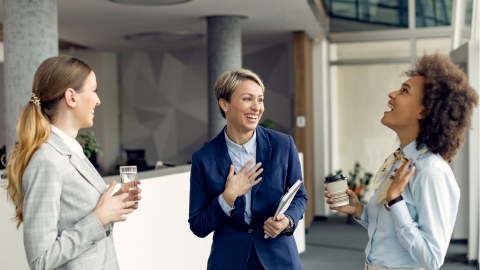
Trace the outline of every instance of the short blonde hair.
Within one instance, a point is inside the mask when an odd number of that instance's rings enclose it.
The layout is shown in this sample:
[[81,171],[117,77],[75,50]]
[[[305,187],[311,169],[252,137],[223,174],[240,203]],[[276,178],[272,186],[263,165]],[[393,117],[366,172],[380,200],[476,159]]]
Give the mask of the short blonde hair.
[[[217,99],[217,103],[222,99],[227,100],[225,101],[230,102],[231,97],[236,88],[245,80],[251,80],[257,83],[261,87],[263,92],[266,90],[262,81],[258,75],[252,71],[248,69],[243,68],[238,70],[229,70],[223,73],[217,80],[215,84],[214,89],[215,95]],[[225,119],[225,113],[219,104],[219,108],[222,115]]]

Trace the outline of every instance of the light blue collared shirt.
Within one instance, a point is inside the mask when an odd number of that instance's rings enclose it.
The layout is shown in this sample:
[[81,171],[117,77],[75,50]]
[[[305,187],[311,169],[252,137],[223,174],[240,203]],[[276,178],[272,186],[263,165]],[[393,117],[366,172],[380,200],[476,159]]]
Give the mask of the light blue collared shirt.
[[[246,143],[242,145],[239,145],[230,140],[227,135],[225,129],[225,138],[229,154],[230,157],[235,168],[235,173],[238,173],[251,159],[255,160],[248,170],[252,169],[256,164],[256,148],[257,144],[256,139],[256,133],[254,130],[254,134],[250,140]],[[252,219],[251,206],[251,189],[244,195],[246,200],[244,216],[246,223],[250,224]],[[227,204],[223,197],[224,196],[219,196],[219,202],[222,209],[226,214],[230,216],[231,212],[234,208],[234,205],[231,207]]]
[[[369,241],[365,250],[367,262],[374,266],[388,268],[424,268],[428,270],[438,269],[442,266],[452,234],[459,204],[460,191],[450,166],[440,155],[430,152],[420,155],[425,146],[416,151],[416,141],[413,141],[402,150],[408,159],[412,158],[412,163],[416,170],[410,179],[402,194],[403,200],[393,205],[389,213],[383,204],[377,205],[377,199],[386,182],[376,190],[367,207],[365,207],[360,220],[356,220],[368,230]],[[396,168],[401,161],[397,161],[392,167]],[[387,175],[386,180],[393,173],[393,169]]]

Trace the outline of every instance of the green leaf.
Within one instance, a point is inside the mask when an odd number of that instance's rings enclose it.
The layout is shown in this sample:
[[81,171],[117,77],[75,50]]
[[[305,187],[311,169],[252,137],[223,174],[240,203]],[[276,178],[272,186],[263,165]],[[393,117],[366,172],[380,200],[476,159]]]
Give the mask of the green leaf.
[[103,157],[103,153],[100,149],[100,145],[97,141],[96,139],[93,131],[87,131],[86,134],[78,134],[78,137],[80,137],[82,141],[81,145],[82,145],[83,150],[87,157],[90,158],[92,153],[100,153]]

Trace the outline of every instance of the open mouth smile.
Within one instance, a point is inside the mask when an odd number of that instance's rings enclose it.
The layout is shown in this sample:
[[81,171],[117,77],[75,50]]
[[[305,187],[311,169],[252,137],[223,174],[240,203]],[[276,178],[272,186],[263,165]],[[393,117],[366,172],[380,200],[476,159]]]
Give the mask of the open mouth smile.
[[245,116],[247,120],[248,121],[252,123],[256,123],[258,119],[258,115],[254,114],[245,114]]

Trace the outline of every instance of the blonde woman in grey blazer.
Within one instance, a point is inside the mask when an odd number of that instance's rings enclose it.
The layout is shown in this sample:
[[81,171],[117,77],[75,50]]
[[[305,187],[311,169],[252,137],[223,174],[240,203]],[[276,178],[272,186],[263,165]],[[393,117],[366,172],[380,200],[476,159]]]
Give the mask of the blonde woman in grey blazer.
[[[101,104],[96,92],[97,85],[95,75],[89,66],[77,59],[67,56],[59,56],[47,59],[40,66],[35,75],[31,101],[22,109],[16,126],[17,140],[7,166],[9,182],[7,189],[9,197],[16,207],[17,226],[24,222],[24,243],[28,262],[31,269],[119,269],[112,235],[114,222],[125,221],[125,215],[132,213],[135,202],[126,200],[130,191],[122,189],[112,196],[115,186],[114,180],[107,189],[103,180],[83,153],[82,148],[75,139],[79,129],[92,126],[95,107]],[[137,199],[141,199],[139,192],[134,194]]]

